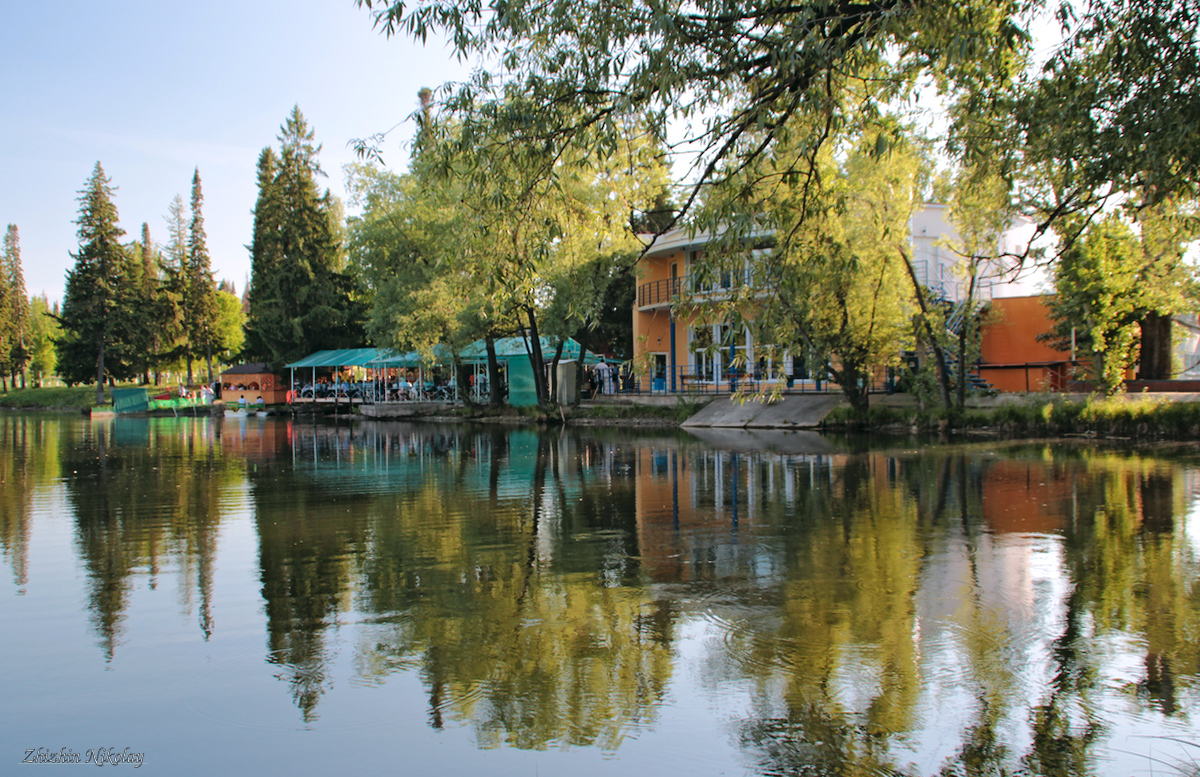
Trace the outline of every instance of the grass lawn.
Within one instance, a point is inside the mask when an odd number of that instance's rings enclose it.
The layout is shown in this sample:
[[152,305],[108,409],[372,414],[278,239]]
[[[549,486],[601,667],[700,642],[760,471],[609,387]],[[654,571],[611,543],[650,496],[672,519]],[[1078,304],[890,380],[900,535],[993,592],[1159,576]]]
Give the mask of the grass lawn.
[[[92,407],[95,403],[96,390],[94,385],[80,385],[71,387],[60,386],[40,388],[11,389],[7,392],[0,392],[0,407],[17,408],[40,408],[53,409],[76,408],[82,409]],[[171,391],[171,387],[147,387],[152,395]],[[105,404],[111,404],[111,392],[106,388],[104,394]],[[119,387],[135,387],[134,384],[127,384]]]

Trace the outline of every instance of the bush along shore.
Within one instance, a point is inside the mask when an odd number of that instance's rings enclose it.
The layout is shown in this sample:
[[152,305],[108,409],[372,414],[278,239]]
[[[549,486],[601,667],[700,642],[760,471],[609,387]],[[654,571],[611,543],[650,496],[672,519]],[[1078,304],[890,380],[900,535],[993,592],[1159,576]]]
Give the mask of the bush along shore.
[[934,433],[957,431],[1006,437],[1089,437],[1119,440],[1147,440],[1200,441],[1200,403],[1156,398],[1123,397],[1074,399],[1061,396],[1037,396],[987,409],[933,410],[888,406],[874,406],[865,414],[859,416],[846,407],[835,408],[823,421],[822,428],[827,430]]

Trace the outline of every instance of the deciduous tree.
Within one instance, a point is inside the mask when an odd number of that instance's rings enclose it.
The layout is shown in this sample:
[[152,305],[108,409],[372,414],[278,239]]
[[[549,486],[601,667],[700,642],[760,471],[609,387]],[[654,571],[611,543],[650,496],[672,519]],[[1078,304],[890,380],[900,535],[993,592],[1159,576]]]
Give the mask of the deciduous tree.
[[[991,133],[974,132],[979,155],[1007,156],[1015,195],[1025,211],[1037,216],[1041,231],[1056,230],[1063,251],[1087,232],[1090,222],[1118,207],[1143,228],[1145,275],[1177,282],[1158,285],[1159,302],[1146,301],[1140,314],[1141,360],[1140,378],[1171,378],[1171,317],[1182,309],[1178,301],[1191,275],[1179,246],[1196,237],[1194,225],[1179,232],[1182,222],[1170,213],[1195,199],[1200,178],[1200,149],[1194,129],[1200,121],[1200,41],[1194,33],[1200,20],[1200,0],[1116,0],[1079,7],[1065,2],[1059,12],[1064,41],[1039,71],[1032,74],[981,114],[997,117]],[[1173,236],[1165,241],[1155,236],[1166,224]]]
[[1117,214],[1092,224],[1080,241],[1076,241],[1063,252],[1056,263],[1054,277],[1056,292],[1049,306],[1056,323],[1048,339],[1053,346],[1063,351],[1075,349],[1091,356],[1093,363],[1092,373],[1105,393],[1111,394],[1120,389],[1126,373],[1137,358],[1140,295],[1138,287],[1141,258],[1137,237]]
[[[833,143],[820,153],[817,167],[799,174],[790,155],[760,158],[742,168],[734,193],[747,215],[713,243],[691,279],[692,288],[682,307],[684,314],[699,324],[718,325],[724,339],[711,345],[733,354],[731,367],[738,372],[758,371],[759,364],[746,364],[741,339],[750,333],[756,361],[781,367],[787,358],[812,360],[814,368],[827,371],[856,411],[867,410],[873,369],[897,364],[915,312],[902,254],[909,241],[909,220],[921,196],[924,158],[900,128],[884,123],[859,128],[858,134],[838,141],[847,152],[840,159],[832,153]],[[733,213],[727,202],[714,202],[718,212]]]
[[[786,132],[793,119],[822,116],[839,125],[846,114],[877,108],[911,92],[917,76],[937,74],[947,90],[960,81],[976,81],[981,69],[1012,64],[1004,56],[1027,39],[1018,21],[1032,4],[1023,0],[971,0],[950,4],[925,0],[887,0],[867,4],[835,0],[739,5],[710,0],[680,5],[638,1],[616,5],[600,0],[562,0],[548,4],[518,0],[506,3],[435,0],[414,5],[393,0],[356,0],[371,11],[380,30],[422,39],[431,34],[446,35],[459,55],[479,58],[492,69],[480,69],[471,81],[445,94],[445,102],[467,125],[504,126],[556,149],[573,144],[603,157],[613,151],[631,119],[642,122],[650,136],[688,153],[691,165],[683,211],[753,158],[770,153],[781,139],[803,150]],[[864,104],[840,99],[848,82],[887,83]],[[815,132],[809,142],[820,144],[824,135]],[[512,103],[513,93],[528,99]]]
[[56,359],[55,342],[61,335],[61,328],[58,321],[59,310],[56,302],[52,307],[44,294],[30,299],[30,359],[29,368],[33,376],[34,387],[39,387],[45,377],[55,374],[57,365]]
[[[375,336],[425,349],[441,338],[453,343],[508,334],[525,335],[539,403],[549,402],[549,387],[539,338],[544,335],[560,342],[598,317],[609,283],[629,271],[640,247],[632,232],[632,217],[650,208],[665,188],[665,174],[658,153],[632,133],[619,140],[606,161],[572,145],[556,152],[517,134],[463,133],[455,116],[435,118],[424,112],[418,152],[409,176],[393,176],[364,165],[354,169],[352,181],[364,215],[352,223],[352,246],[375,292]],[[550,320],[541,315],[552,306],[557,312]]]

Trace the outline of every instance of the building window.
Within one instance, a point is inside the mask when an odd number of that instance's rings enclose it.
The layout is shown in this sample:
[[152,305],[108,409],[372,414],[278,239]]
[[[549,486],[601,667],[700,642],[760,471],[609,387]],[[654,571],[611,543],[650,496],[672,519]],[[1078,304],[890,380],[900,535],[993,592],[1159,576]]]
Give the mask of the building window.
[[744,328],[737,328],[727,325],[717,325],[716,330],[721,356],[727,371],[736,371],[744,374],[748,369],[752,355],[751,342],[749,332]]
[[690,349],[692,357],[692,365],[697,379],[703,381],[714,381],[718,367],[718,355],[714,346],[714,335],[712,326],[704,326],[690,330]]

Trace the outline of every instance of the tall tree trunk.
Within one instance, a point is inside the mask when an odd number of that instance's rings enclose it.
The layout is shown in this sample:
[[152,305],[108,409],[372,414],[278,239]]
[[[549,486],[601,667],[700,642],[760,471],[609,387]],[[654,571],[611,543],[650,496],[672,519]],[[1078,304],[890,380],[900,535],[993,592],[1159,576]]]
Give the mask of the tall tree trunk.
[[957,388],[957,406],[960,410],[965,408],[966,389],[968,369],[967,360],[967,344],[971,332],[970,328],[974,319],[974,297],[976,285],[976,275],[972,270],[966,298],[963,302],[963,315],[958,338],[958,368],[959,376]]
[[854,413],[861,416],[865,415],[869,409],[869,390],[863,379],[864,375],[858,369],[852,369],[841,373],[846,382],[842,385],[843,392],[849,402]]
[[495,349],[495,341],[493,336],[489,334],[485,338],[485,346],[487,354],[487,366],[489,389],[489,404],[494,407],[501,405],[500,396],[500,390],[499,367]]
[[558,379],[557,368],[560,362],[565,343],[565,340],[561,340],[558,344],[550,365],[549,376],[550,381],[548,393],[550,397],[557,401],[559,392],[558,389]]
[[527,347],[533,372],[535,391],[539,407],[545,407],[548,403],[545,369],[545,364],[540,342],[540,336],[537,324],[535,311],[531,308],[525,308],[529,324]]
[[98,351],[97,364],[96,393],[96,399],[95,404],[99,405],[103,404],[104,377],[105,373],[105,361],[106,343],[102,337]]
[[471,386],[470,377],[472,370],[465,364],[457,360],[457,356],[453,367],[455,378],[455,387],[458,395],[456,399],[466,405],[470,405],[473,401],[470,390]]
[[958,372],[956,390],[956,407],[961,410],[965,407],[967,375],[967,334],[965,321],[963,327],[958,334],[957,351]]
[[1138,377],[1142,380],[1169,380],[1172,376],[1172,342],[1171,333],[1172,317],[1155,312],[1147,313],[1140,323],[1141,331],[1141,344]]
[[213,367],[211,343],[210,339],[206,338],[205,345],[206,349],[207,369],[207,383],[211,385],[213,382]]
[[189,387],[193,382],[193,361],[190,346],[186,358],[186,382]]
[[952,400],[950,392],[950,376],[944,348],[939,342],[933,329],[927,301],[922,287],[917,278],[910,256],[901,248],[899,251],[912,284],[920,311],[920,318],[930,340],[930,346],[934,353],[938,368],[939,376],[939,387],[944,408],[948,410],[952,407]]
[[855,415],[865,415],[869,409],[869,388],[864,381],[865,373],[853,364],[843,363],[836,369],[830,365],[826,367],[831,378],[839,387]]

